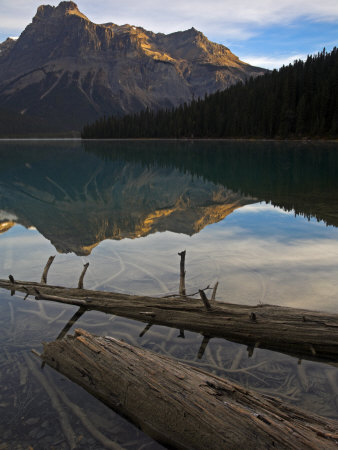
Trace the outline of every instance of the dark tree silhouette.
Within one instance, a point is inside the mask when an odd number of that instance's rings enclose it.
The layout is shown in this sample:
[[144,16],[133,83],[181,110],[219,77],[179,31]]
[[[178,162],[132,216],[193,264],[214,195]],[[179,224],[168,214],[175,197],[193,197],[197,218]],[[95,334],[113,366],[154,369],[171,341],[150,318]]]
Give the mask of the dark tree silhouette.
[[92,124],[84,127],[82,131],[82,138],[234,138],[242,137],[249,138],[299,138],[303,137],[318,138],[334,138],[338,136],[338,50],[336,46],[329,54],[324,50],[315,56],[309,56],[305,62],[300,60],[256,78],[251,78],[244,83],[241,82],[224,91],[208,95],[203,99],[192,100],[190,104],[184,104],[174,109],[154,111],[147,109],[138,113],[121,117],[103,117]]

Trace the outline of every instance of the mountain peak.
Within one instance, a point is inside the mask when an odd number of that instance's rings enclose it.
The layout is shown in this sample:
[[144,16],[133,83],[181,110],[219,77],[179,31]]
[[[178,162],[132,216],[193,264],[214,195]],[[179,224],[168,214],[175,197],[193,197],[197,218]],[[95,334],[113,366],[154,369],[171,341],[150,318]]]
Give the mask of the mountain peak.
[[42,5],[38,7],[36,15],[34,19],[38,19],[50,17],[55,17],[55,18],[63,16],[71,15],[75,15],[87,20],[90,20],[86,16],[79,11],[77,4],[71,1],[61,1],[57,7],[52,6],[48,5]]
[[64,1],[60,2],[57,8],[66,9],[64,10],[77,9],[78,11],[78,7],[77,4],[72,1]]
[[5,42],[0,43],[0,57],[3,57],[7,55],[11,50],[14,46],[17,40],[13,38],[9,37],[4,41]]
[[39,7],[32,23],[27,26],[17,41],[7,41],[0,45],[0,106],[19,115],[23,119],[33,117],[42,127],[64,130],[79,130],[83,125],[105,115],[132,113],[148,108],[156,110],[170,108],[217,90],[222,90],[239,81],[243,81],[252,76],[262,75],[266,70],[250,66],[242,62],[223,45],[209,41],[205,35],[194,28],[169,34],[155,33],[136,26],[126,24],[121,26],[110,23],[103,25],[96,24],[83,15],[73,1],[63,1],[56,6],[44,5]]
[[63,1],[59,3],[59,4],[56,8],[56,10],[62,11],[67,14],[78,14],[78,12],[81,16],[82,14],[79,10],[77,4],[71,1]]

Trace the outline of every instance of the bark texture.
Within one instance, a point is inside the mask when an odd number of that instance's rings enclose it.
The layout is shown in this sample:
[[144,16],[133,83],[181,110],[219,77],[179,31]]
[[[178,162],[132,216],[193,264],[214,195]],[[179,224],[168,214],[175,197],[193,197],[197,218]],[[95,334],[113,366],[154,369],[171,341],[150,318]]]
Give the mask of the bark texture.
[[45,345],[42,357],[45,362],[84,388],[116,411],[124,415],[161,443],[179,449],[209,449],[218,450],[244,448],[249,449],[265,448],[292,449],[330,449],[337,448],[338,438],[338,422],[322,418],[283,404],[280,400],[257,394],[228,381],[171,359],[140,348],[136,348],[110,337],[96,337],[83,330],[76,330],[74,335]]

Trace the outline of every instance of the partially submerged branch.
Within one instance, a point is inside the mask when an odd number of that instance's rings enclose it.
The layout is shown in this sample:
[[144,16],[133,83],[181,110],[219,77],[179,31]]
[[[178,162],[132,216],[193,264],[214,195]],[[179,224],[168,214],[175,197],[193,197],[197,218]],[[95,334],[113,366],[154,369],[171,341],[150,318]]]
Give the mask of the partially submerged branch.
[[14,285],[8,280],[0,280],[0,287],[13,291],[13,286],[18,291],[35,296],[40,300],[52,301],[82,307],[86,310],[96,310],[137,320],[155,325],[162,325],[176,328],[182,330],[192,331],[213,337],[220,337],[250,346],[255,346],[259,341],[259,347],[286,353],[305,359],[336,362],[338,355],[338,315],[270,305],[251,306],[217,302],[213,302],[211,310],[207,310],[201,299],[187,297],[167,298],[148,297],[100,291],[54,286],[31,282],[24,282],[16,280]]
[[50,257],[44,270],[43,283],[16,281],[11,274],[8,280],[0,280],[0,287],[10,290],[12,295],[18,290],[25,293],[25,298],[32,294],[36,299],[63,303],[80,307],[79,318],[86,310],[96,310],[141,321],[149,324],[141,334],[145,334],[151,325],[162,325],[180,329],[180,337],[184,337],[184,330],[201,333],[206,336],[223,338],[244,344],[250,349],[257,347],[265,348],[293,355],[299,358],[333,362],[337,362],[338,352],[338,315],[267,305],[252,306],[218,302],[215,301],[218,282],[214,285],[210,301],[204,291],[210,287],[198,290],[201,300],[187,296],[185,288],[185,250],[180,254],[180,295],[162,298],[131,295],[83,289],[83,280],[89,263],[85,264],[77,288],[68,288],[46,284],[48,270],[54,258]]

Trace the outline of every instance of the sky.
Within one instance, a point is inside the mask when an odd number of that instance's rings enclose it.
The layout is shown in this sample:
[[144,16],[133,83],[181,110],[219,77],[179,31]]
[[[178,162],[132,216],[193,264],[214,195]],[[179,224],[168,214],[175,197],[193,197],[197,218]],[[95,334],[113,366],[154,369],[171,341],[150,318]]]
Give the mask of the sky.
[[[113,22],[120,25],[127,23],[145,28],[157,32],[169,33],[194,27],[202,32],[211,40],[225,45],[242,60],[251,64],[272,69],[291,63],[296,59],[304,59],[307,55],[316,53],[325,47],[328,51],[338,44],[338,0],[218,0],[173,0],[166,2],[155,0],[118,0],[77,0],[78,7],[89,19],[96,23]],[[0,0],[0,42],[10,36],[16,38],[31,21],[42,0]],[[49,0],[49,4],[56,6],[60,1]]]

